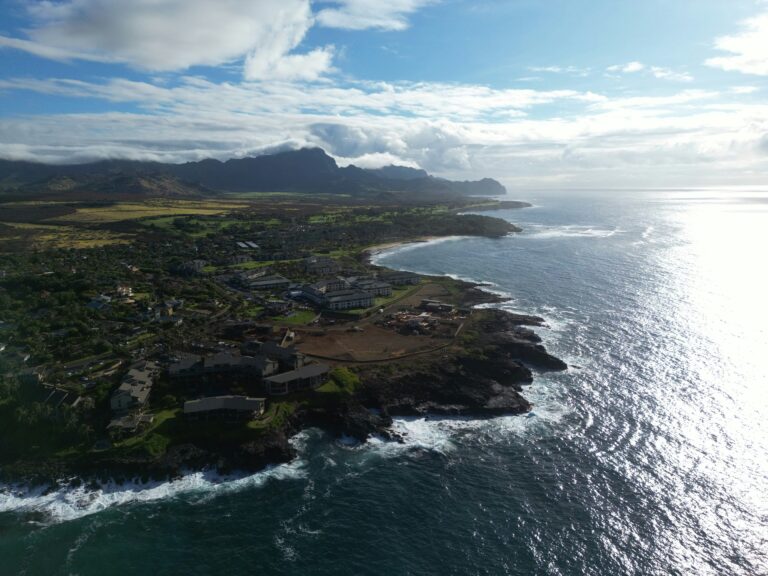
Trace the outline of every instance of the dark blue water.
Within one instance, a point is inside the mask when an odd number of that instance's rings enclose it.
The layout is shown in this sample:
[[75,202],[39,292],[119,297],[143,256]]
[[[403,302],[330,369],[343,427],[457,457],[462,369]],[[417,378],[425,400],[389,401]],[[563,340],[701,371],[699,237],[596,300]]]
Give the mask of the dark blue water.
[[550,327],[542,333],[548,346],[574,366],[567,373],[541,376],[525,394],[536,403],[533,416],[490,420],[400,420],[396,425],[409,439],[404,446],[375,441],[363,446],[347,446],[311,430],[294,439],[302,455],[298,462],[250,477],[231,481],[198,474],[172,484],[16,495],[0,494],[0,574],[484,574],[750,574],[768,574],[768,379],[762,359],[768,354],[766,247],[768,243],[768,194],[757,192],[619,192],[596,194],[530,194],[536,208],[497,213],[525,227],[524,234],[499,240],[464,238],[406,248],[381,257],[380,263],[412,270],[489,281],[513,298],[507,308],[544,315]]

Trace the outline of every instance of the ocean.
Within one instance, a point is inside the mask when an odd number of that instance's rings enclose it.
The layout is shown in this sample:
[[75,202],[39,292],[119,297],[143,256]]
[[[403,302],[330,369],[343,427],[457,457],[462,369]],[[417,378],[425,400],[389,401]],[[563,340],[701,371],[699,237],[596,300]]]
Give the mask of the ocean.
[[572,366],[566,373],[540,374],[524,394],[536,404],[530,415],[483,420],[461,418],[399,419],[394,424],[407,440],[403,445],[374,439],[363,445],[332,439],[313,429],[293,438],[301,458],[251,476],[225,478],[200,472],[171,483],[139,484],[50,491],[0,487],[0,575],[208,574],[371,575],[625,575],[768,575],[768,371],[763,364],[768,353],[768,191],[742,189],[681,191],[532,192],[515,195],[534,204],[530,209],[489,213],[521,225],[525,232],[502,239],[456,238],[405,246],[376,256],[382,265],[429,274],[448,274],[490,284],[489,289],[511,298],[502,308],[544,316],[548,326],[540,332],[550,350]]

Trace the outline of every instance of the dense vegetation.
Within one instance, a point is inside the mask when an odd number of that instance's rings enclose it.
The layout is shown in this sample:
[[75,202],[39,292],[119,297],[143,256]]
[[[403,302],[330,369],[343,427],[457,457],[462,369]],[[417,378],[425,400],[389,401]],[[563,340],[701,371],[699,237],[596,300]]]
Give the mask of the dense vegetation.
[[[312,281],[301,260],[314,254],[332,257],[350,273],[370,273],[369,267],[360,259],[361,249],[375,244],[425,236],[467,235],[502,236],[516,229],[504,220],[457,212],[471,208],[469,201],[402,205],[386,201],[374,204],[342,200],[319,203],[282,197],[229,204],[219,201],[127,203],[73,202],[51,213],[44,204],[6,204],[8,218],[23,226],[25,219],[34,220],[29,237],[8,239],[0,229],[0,438],[0,463],[23,459],[39,460],[102,453],[110,416],[109,398],[131,361],[144,357],[165,358],[178,349],[223,338],[223,326],[256,320],[278,327],[307,324],[317,313],[294,305],[286,312],[270,310],[270,296],[258,297],[233,287],[232,277],[251,269],[283,274],[295,282]],[[160,377],[151,396],[152,425],[137,436],[111,443],[111,453],[160,456],[172,442],[200,436],[200,429],[188,427],[176,414],[187,393]],[[228,432],[246,440],[278,429],[302,401],[327,405],[355,392],[360,383],[354,371],[337,367],[318,395],[271,402],[265,419]],[[78,240],[96,233],[120,240],[84,248]],[[24,379],[33,370],[43,375],[46,388]],[[258,250],[242,250],[237,244],[245,239],[259,246]],[[168,306],[176,307],[176,315],[158,316]],[[208,431],[211,442],[221,436]],[[45,241],[34,234],[44,229]],[[123,285],[131,290],[120,295]]]

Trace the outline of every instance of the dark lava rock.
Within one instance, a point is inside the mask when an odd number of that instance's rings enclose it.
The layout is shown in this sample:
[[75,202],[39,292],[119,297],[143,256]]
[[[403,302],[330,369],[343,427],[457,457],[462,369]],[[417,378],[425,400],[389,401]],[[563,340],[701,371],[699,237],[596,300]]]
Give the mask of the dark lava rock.
[[459,363],[464,370],[474,374],[478,374],[496,381],[502,385],[515,387],[519,390],[521,384],[530,384],[533,380],[533,375],[530,369],[519,362],[511,359],[506,353],[501,352],[487,358],[463,357],[459,359]]
[[567,364],[558,358],[548,353],[542,344],[533,343],[526,339],[520,338],[513,333],[499,334],[496,339],[498,347],[520,361],[527,362],[543,369],[559,371],[567,369]]
[[377,434],[389,438],[389,428],[393,422],[386,411],[373,412],[369,410],[362,404],[355,401],[349,401],[331,410],[320,409],[303,412],[301,416],[303,422],[308,425],[319,427],[338,437],[344,435],[363,441],[370,435]]

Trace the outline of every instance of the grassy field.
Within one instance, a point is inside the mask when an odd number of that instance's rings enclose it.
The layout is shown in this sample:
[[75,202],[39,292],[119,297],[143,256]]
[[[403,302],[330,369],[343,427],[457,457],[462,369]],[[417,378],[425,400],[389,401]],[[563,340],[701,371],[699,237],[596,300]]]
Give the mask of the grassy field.
[[247,204],[229,202],[152,199],[144,202],[119,202],[111,205],[99,206],[78,206],[75,213],[56,217],[50,221],[59,221],[97,224],[155,217],[173,217],[187,215],[215,215],[247,207]]
[[193,237],[219,231],[235,221],[221,216],[232,211],[247,208],[249,204],[228,201],[212,200],[197,201],[164,199],[151,199],[143,202],[87,203],[36,202],[13,202],[0,205],[0,251],[11,252],[27,247],[38,249],[70,248],[83,249],[130,242],[133,236],[121,231],[107,229],[104,225],[140,219],[169,232],[174,230],[173,222],[175,218],[186,216],[201,216],[199,229],[192,232]]
[[11,249],[16,245],[21,243],[37,249],[67,248],[84,249],[129,242],[131,238],[127,235],[105,230],[84,229],[61,225],[8,222],[0,222],[3,227],[0,237],[0,250]]
[[316,311],[306,310],[294,311],[290,316],[281,316],[270,319],[277,323],[289,325],[305,325],[312,321],[317,315]]

